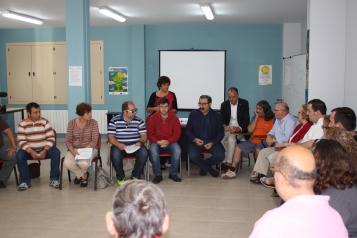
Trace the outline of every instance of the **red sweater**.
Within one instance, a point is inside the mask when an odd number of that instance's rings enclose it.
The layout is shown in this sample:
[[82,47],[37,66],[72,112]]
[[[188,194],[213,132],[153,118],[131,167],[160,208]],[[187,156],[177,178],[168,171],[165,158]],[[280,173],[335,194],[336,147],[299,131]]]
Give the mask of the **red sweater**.
[[174,112],[169,112],[168,117],[165,119],[163,119],[158,111],[151,116],[147,123],[148,138],[151,143],[157,143],[158,140],[168,140],[170,144],[176,143],[179,139],[181,134],[181,126],[179,121]]

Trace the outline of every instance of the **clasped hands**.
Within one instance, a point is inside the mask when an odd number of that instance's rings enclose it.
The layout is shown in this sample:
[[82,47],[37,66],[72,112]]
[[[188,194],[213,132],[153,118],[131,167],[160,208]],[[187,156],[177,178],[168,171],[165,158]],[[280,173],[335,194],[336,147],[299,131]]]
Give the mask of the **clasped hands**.
[[195,137],[194,142],[197,146],[202,146],[207,150],[209,150],[213,147],[213,143],[212,142],[204,144],[204,141],[198,138],[196,138]]

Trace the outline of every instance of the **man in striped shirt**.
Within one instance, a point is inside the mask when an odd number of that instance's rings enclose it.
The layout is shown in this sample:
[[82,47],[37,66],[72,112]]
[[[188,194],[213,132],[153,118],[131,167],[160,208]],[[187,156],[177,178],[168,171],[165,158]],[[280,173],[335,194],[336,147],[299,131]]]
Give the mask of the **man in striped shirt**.
[[147,138],[145,122],[136,115],[137,110],[135,104],[131,101],[127,101],[122,104],[122,113],[120,113],[111,119],[109,123],[108,134],[109,141],[112,145],[110,153],[110,157],[116,172],[117,184],[120,185],[124,183],[125,175],[123,168],[123,158],[129,154],[131,156],[135,156],[136,160],[132,173],[131,178],[140,178],[147,160],[148,155],[147,150],[143,144],[146,142]]
[[17,128],[17,136],[19,149],[16,155],[16,158],[20,175],[20,184],[17,190],[22,191],[26,190],[31,186],[28,167],[27,160],[33,158],[51,158],[51,168],[49,185],[55,188],[59,188],[59,179],[60,151],[55,145],[55,134],[48,120],[41,117],[39,104],[32,102],[26,105],[26,110],[29,117],[20,122]]

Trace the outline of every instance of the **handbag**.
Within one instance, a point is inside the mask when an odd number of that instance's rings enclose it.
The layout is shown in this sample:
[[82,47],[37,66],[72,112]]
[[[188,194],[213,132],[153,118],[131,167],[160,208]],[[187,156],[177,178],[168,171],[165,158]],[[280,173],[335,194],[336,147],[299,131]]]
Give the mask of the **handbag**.
[[105,170],[100,167],[97,167],[97,175],[96,184],[98,189],[103,189],[109,186],[115,185],[113,180],[108,174]]
[[34,163],[30,163],[28,166],[29,172],[29,176],[31,179],[40,177],[40,163],[36,163],[38,162]]

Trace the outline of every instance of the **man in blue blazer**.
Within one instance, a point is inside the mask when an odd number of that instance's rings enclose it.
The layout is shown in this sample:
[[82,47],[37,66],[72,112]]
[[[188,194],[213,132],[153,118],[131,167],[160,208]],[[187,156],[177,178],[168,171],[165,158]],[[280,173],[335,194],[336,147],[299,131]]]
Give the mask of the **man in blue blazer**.
[[[204,176],[208,173],[214,177],[218,177],[219,173],[211,166],[221,163],[224,159],[224,149],[221,143],[221,141],[224,135],[224,131],[223,124],[220,113],[216,112],[211,109],[212,98],[207,95],[201,95],[199,99],[199,109],[194,110],[190,113],[186,128],[186,132],[189,142],[188,154],[190,159],[198,165],[201,169],[200,175]],[[212,157],[205,159],[201,158],[200,154],[205,151],[210,153]]]
[[222,142],[226,150],[225,161],[224,159],[224,164],[231,165],[234,153],[235,148],[237,144],[237,141],[236,137],[237,133],[247,133],[247,128],[249,124],[250,119],[249,112],[249,105],[248,101],[242,98],[239,98],[239,93],[237,87],[232,87],[228,89],[228,100],[224,101],[221,105],[220,111],[223,119],[225,135]]

